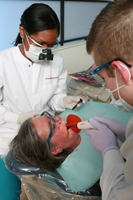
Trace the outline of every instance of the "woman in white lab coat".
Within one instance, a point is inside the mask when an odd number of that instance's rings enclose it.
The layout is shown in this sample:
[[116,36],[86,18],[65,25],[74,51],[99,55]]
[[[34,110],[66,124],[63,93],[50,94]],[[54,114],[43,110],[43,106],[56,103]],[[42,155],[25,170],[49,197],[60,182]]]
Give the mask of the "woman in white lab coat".
[[[66,95],[66,82],[67,72],[62,59],[59,55],[51,50],[58,45],[57,37],[58,37],[60,30],[60,26],[58,18],[55,12],[48,6],[44,4],[33,4],[27,9],[26,9],[21,17],[21,21],[19,29],[19,33],[15,43],[15,47],[0,52],[0,155],[6,154],[10,142],[17,133],[20,124],[30,117],[41,114],[40,113],[44,110],[51,112],[58,111],[62,111],[66,108],[72,108],[79,99],[79,98]],[[0,163],[0,181],[1,179],[0,191],[1,199],[6,200],[19,199],[20,192],[20,183],[16,176],[7,171],[1,158]]]

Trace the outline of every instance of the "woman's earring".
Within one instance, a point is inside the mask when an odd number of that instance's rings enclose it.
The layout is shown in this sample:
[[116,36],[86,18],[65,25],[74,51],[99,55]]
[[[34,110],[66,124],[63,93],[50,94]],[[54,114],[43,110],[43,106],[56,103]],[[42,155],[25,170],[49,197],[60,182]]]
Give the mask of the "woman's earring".
[[62,150],[59,151],[62,152],[63,152],[63,148]]

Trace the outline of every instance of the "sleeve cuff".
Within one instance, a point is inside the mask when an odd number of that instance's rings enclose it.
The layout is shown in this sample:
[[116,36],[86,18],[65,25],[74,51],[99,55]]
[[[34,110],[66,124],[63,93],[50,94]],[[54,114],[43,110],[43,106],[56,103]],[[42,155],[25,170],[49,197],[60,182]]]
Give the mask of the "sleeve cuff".
[[120,163],[124,163],[124,161],[118,149],[114,149],[107,151],[104,156],[103,161],[104,159],[104,170],[108,168],[112,165]]
[[7,122],[13,123],[17,123],[17,121],[19,114],[14,113],[9,111],[6,111],[5,115],[4,113],[4,121]]
[[118,150],[120,149],[116,146],[111,146],[109,147],[103,151],[102,156],[103,158],[105,154],[105,153],[110,150],[113,149],[118,149]]
[[66,95],[62,96],[59,100],[59,106],[64,109],[65,109],[65,107],[63,103],[63,100]]

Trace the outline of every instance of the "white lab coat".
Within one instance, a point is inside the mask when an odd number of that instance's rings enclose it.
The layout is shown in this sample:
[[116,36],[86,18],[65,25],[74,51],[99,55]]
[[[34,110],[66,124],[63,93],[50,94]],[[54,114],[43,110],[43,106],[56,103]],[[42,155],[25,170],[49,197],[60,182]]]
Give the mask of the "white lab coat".
[[9,143],[17,133],[19,125],[14,123],[5,123],[5,116],[10,121],[14,121],[16,114],[21,114],[26,113],[32,111],[54,110],[59,111],[65,111],[60,105],[60,101],[61,97],[66,96],[66,84],[67,72],[62,59],[57,53],[54,53],[54,57],[53,61],[45,61],[42,63],[35,63],[33,64],[21,54],[18,46],[0,52],[0,155],[8,149],[8,145]]
[[[126,139],[122,146],[121,145],[120,152],[114,149],[107,152],[104,157],[104,168],[103,173],[101,177],[100,183],[102,191],[102,200],[133,200],[133,116],[129,121],[129,122],[126,129]],[[126,162],[124,162],[123,158],[125,158]]]

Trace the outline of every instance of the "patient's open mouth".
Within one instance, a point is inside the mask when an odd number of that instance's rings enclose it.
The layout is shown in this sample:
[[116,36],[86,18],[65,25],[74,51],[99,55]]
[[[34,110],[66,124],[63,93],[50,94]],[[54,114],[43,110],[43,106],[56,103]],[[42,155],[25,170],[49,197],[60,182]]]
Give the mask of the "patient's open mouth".
[[66,127],[68,131],[70,128],[66,122]]

